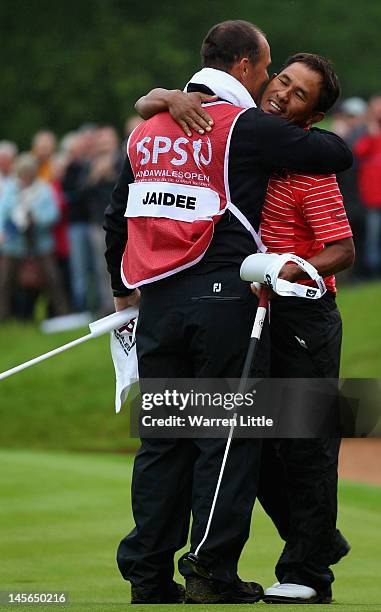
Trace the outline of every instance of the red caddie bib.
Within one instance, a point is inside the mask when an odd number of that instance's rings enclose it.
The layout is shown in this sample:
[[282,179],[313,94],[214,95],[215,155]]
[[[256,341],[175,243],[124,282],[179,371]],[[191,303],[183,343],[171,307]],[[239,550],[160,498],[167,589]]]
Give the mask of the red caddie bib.
[[244,110],[225,102],[208,104],[208,111],[214,121],[214,128],[210,134],[186,136],[168,113],[160,113],[137,127],[129,138],[127,150],[135,180],[129,187],[129,193],[125,215],[128,223],[128,240],[122,260],[121,272],[124,284],[129,288],[134,288],[169,276],[194,265],[202,259],[212,239],[215,225],[221,218],[229,203],[228,168],[230,136],[236,120]]

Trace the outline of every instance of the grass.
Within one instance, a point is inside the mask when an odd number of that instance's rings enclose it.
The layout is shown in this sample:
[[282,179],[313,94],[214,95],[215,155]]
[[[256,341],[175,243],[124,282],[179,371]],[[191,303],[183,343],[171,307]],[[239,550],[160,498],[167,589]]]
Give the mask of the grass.
[[[0,484],[3,500],[0,510],[0,590],[29,592],[48,591],[67,591],[71,600],[68,609],[99,611],[122,610],[129,601],[129,586],[120,577],[114,559],[118,540],[132,528],[129,494],[133,458],[127,455],[1,450],[0,455],[1,469]],[[340,489],[341,506],[340,515],[340,527],[352,544],[353,552],[337,566],[334,593],[336,602],[330,610],[371,612],[381,609],[381,589],[379,579],[379,552],[381,544],[379,525],[379,510],[381,503],[381,488],[342,482]],[[258,507],[253,518],[252,533],[241,559],[240,572],[243,579],[255,579],[268,586],[274,581],[273,568],[282,545],[268,519]],[[194,606],[194,611],[219,610],[223,612],[237,610],[236,606],[220,605],[216,606]],[[22,610],[51,609],[51,606],[23,605]],[[155,612],[169,612],[174,606],[154,606]],[[292,605],[280,608],[286,612],[300,608]],[[147,607],[134,606],[135,611],[147,611]],[[304,606],[302,610],[311,610],[313,606]],[[258,609],[266,609],[262,603]]]
[[[117,417],[113,410],[114,376],[107,336],[103,336],[1,382],[0,409],[0,488],[2,500],[0,507],[0,591],[69,591],[70,609],[97,612],[124,609],[129,600],[129,587],[119,576],[114,559],[118,540],[132,528],[129,496],[132,465],[132,456],[116,455],[113,451],[135,449],[137,442],[128,438],[129,427],[127,410]],[[381,609],[381,590],[378,573],[381,538],[379,528],[379,510],[381,503],[381,489],[344,482],[340,486],[340,527],[352,543],[353,553],[337,567],[334,593],[337,601],[330,610],[338,608],[346,612],[372,612]],[[339,300],[344,322],[344,335],[342,376],[379,377],[381,369],[381,321],[376,308],[381,290],[380,283],[341,289]],[[274,582],[273,567],[281,549],[281,543],[267,517],[257,507],[253,521],[252,535],[241,559],[240,572],[243,579],[255,579],[267,586]],[[20,326],[14,324],[0,327],[0,372],[79,336],[80,332],[65,333],[43,336],[35,326]],[[197,606],[194,611],[231,610],[237,610],[237,606]],[[155,606],[155,612],[169,612],[174,606]],[[52,609],[48,606],[23,606],[22,610]],[[299,606],[282,606],[283,611],[299,610]],[[134,606],[134,612],[146,612],[146,607]],[[303,610],[311,611],[311,606],[304,606]]]
[[[135,448],[137,443],[128,443],[129,424],[126,411],[116,417],[114,410],[114,371],[111,359],[108,335],[104,335],[65,352],[1,382],[0,417],[2,424],[0,431],[0,446],[108,451]],[[87,330],[44,335],[33,325],[23,326],[13,325],[0,327],[0,344],[3,348],[0,358],[0,370],[2,371],[67,342],[87,332]]]
[[381,378],[381,318],[378,314],[378,304],[381,297],[381,283],[371,283],[358,286],[354,288],[344,287],[338,292],[338,304],[340,308],[343,320],[343,342],[341,376],[357,378]]
[[[116,416],[113,409],[114,389],[114,376],[107,336],[102,336],[1,382],[0,407],[0,447],[113,451],[136,449],[136,441],[128,438],[129,425],[127,410]],[[380,302],[381,284],[370,284],[353,288],[345,287],[339,293],[339,302],[344,322],[344,335],[342,369],[342,377],[379,377],[381,370],[381,319],[375,306]],[[3,348],[0,357],[0,372],[79,336],[81,332],[42,335],[35,326],[22,326],[14,324],[0,327],[0,344]]]

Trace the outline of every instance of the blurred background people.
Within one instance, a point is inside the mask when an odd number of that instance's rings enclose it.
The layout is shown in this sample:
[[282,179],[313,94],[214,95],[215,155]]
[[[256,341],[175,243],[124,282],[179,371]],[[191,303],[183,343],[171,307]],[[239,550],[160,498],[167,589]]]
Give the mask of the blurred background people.
[[360,135],[365,132],[365,119],[367,108],[367,103],[361,97],[350,97],[341,102],[332,115],[332,129],[351,145],[355,142]]
[[[59,269],[66,296],[70,301],[71,291],[71,285],[69,259],[70,254],[68,225],[68,206],[62,186],[62,182],[66,169],[67,161],[67,157],[65,153],[57,153],[52,157],[51,172],[51,185],[59,212],[59,217],[54,227],[54,235],[55,247],[54,251],[57,265]],[[51,307],[50,314],[54,316],[54,308]]]
[[[365,256],[365,209],[359,193],[358,182],[358,164],[356,158],[353,167],[339,174],[337,178],[344,201],[348,218],[352,229],[356,251],[356,255],[354,264],[351,270],[344,272],[341,278],[358,281],[366,275]],[[332,130],[342,137],[352,149],[357,141],[366,131],[366,119],[367,103],[361,97],[351,97],[342,102],[332,116]]]
[[48,130],[41,130],[35,134],[32,140],[32,147],[31,151],[38,163],[38,177],[46,181],[51,181],[52,177],[52,158],[55,152],[57,144],[55,134]]
[[128,138],[134,129],[143,122],[143,120],[140,116],[135,114],[128,117],[127,118],[124,125],[124,135],[125,139],[129,139]]
[[[110,313],[114,309],[104,258],[105,245],[103,227],[103,216],[126,153],[126,139],[142,120],[138,115],[130,115],[123,125],[122,144],[118,133],[112,125],[98,125],[87,123],[65,134],[58,144],[55,133],[44,129],[38,131],[32,138],[31,155],[36,165],[38,182],[44,181],[55,204],[54,222],[48,215],[45,229],[53,243],[52,255],[67,308],[77,312],[92,311],[101,315]],[[355,153],[355,163],[351,169],[337,176],[354,235],[356,259],[353,269],[341,277],[343,282],[362,281],[381,274],[381,95],[375,95],[368,103],[360,97],[352,97],[344,100],[331,116],[331,129],[343,137]],[[29,266],[30,257],[26,254],[13,281],[12,313],[16,316],[33,318],[36,301],[42,289],[41,275],[30,273],[37,266]],[[15,192],[21,189],[19,180],[14,173],[14,165],[17,158],[17,144],[4,139],[0,143],[0,210],[9,210],[9,201],[16,201]],[[28,232],[21,231],[7,216],[7,221],[0,224],[0,259],[3,252],[9,260],[9,244],[15,245],[25,241]],[[54,303],[49,300],[48,309],[49,317],[59,314]]]
[[[9,317],[13,290],[16,280],[21,273],[38,276],[52,303],[56,313],[62,315],[68,313],[68,305],[54,257],[54,242],[53,227],[60,216],[53,193],[49,185],[38,178],[38,161],[33,155],[26,153],[19,156],[15,163],[15,179],[6,191],[0,202],[0,224],[1,246],[3,256],[0,263],[0,321]],[[25,263],[33,264],[26,273]]]
[[2,140],[0,143],[0,198],[1,198],[7,186],[12,180],[12,175],[14,162],[16,158],[18,151],[17,145],[10,141]]
[[103,126],[98,129],[95,150],[86,185],[86,195],[89,209],[90,229],[90,235],[94,260],[94,268],[96,284],[98,309],[103,316],[114,310],[113,299],[104,255],[105,249],[105,239],[103,227],[104,211],[110,200],[112,191],[121,168],[120,143],[116,130],[111,126]]
[[366,133],[355,142],[353,148],[358,166],[358,183],[359,193],[366,210],[365,237],[365,263],[370,277],[375,278],[381,276],[381,94],[373,96],[370,100],[366,117]]
[[123,133],[124,138],[123,143],[121,149],[121,156],[122,164],[127,154],[127,145],[128,139],[131,134],[135,128],[143,122],[143,119],[139,115],[136,114],[128,116],[124,124],[124,135]]
[[67,157],[67,165],[61,181],[63,194],[67,204],[67,211],[69,246],[70,282],[71,286],[73,307],[76,312],[85,312],[89,305],[89,296],[91,281],[91,277],[94,267],[89,225],[90,221],[88,200],[86,191],[87,181],[90,171],[90,164],[94,151],[94,130],[86,128],[83,132],[79,131],[71,136],[70,140],[66,143]]

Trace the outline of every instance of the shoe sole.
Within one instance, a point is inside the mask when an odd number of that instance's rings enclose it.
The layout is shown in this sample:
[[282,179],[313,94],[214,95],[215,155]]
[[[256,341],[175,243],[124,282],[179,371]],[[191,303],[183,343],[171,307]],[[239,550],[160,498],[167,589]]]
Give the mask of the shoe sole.
[[155,599],[139,600],[131,601],[131,605],[153,605],[160,604],[164,605],[183,604],[184,602],[184,598],[176,600],[163,600]]
[[264,603],[271,604],[299,604],[303,605],[310,604],[328,604],[332,603],[332,597],[328,596],[320,596],[318,595],[309,599],[304,599],[288,597],[274,596],[265,596],[261,599],[263,599]]
[[185,598],[185,603],[188,604],[249,604],[256,603],[260,601],[263,596],[263,592],[258,594],[251,597],[242,598],[242,597],[232,595],[228,593],[221,594],[218,598],[210,597],[210,599],[205,599],[197,601],[186,595]]
[[197,600],[197,601],[186,595],[185,596],[185,604],[197,605],[199,604],[203,605],[208,604],[212,605],[213,604],[218,604],[229,603],[228,594],[222,594],[218,597],[209,596],[211,597],[209,598],[207,597],[204,599]]

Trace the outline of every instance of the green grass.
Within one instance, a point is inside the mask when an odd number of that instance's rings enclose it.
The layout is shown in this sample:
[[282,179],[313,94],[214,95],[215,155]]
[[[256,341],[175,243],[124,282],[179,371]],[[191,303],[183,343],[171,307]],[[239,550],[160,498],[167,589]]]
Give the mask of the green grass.
[[343,342],[341,376],[348,377],[381,378],[381,319],[378,306],[381,296],[381,285],[377,282],[352,288],[344,287],[338,292],[338,302],[343,320]]
[[[0,382],[0,446],[108,451],[135,448],[137,443],[128,441],[129,424],[126,411],[116,416],[114,410],[114,373],[109,346],[109,335],[104,335],[67,351]],[[48,335],[43,335],[34,325],[20,326],[15,324],[0,327],[0,371],[5,370],[87,333],[88,329]]]
[[[113,409],[114,389],[114,372],[110,356],[108,336],[104,336],[79,346],[10,378],[0,382],[0,446],[9,447],[113,451],[136,449],[136,441],[128,438],[129,425],[127,410],[116,416]],[[378,307],[381,295],[381,285],[376,283],[353,288],[345,287],[339,293],[339,300],[344,322],[344,335],[342,369],[342,377],[381,377],[381,319]],[[79,336],[82,331],[47,335],[42,335],[35,326],[14,325],[0,326],[0,372]]]
[[[68,591],[70,598],[70,609],[95,611],[122,610],[129,601],[129,586],[121,578],[115,564],[115,550],[120,538],[132,528],[130,508],[130,487],[132,460],[130,456],[100,454],[2,450],[0,454],[1,469],[0,486],[3,500],[0,509],[0,590],[36,592],[41,591]],[[345,483],[340,486],[341,509],[340,514],[340,527],[353,546],[353,552],[337,566],[334,590],[336,602],[330,610],[338,608],[346,612],[381,610],[381,589],[379,579],[379,553],[381,546],[381,537],[379,527],[379,510],[381,503],[381,488]],[[258,580],[268,587],[274,580],[273,567],[281,548],[281,543],[270,521],[258,507],[254,515],[251,536],[242,556],[240,570],[241,578]],[[217,606],[194,606],[194,611],[217,610],[237,610],[236,606],[221,605]],[[20,610],[52,609],[51,606],[24,606]],[[154,606],[155,612],[172,611],[174,606]],[[284,612],[300,608],[298,606],[282,606]],[[134,606],[134,611],[147,610],[147,607]],[[304,606],[302,610],[312,610],[313,606]],[[258,609],[266,609],[262,603]]]

